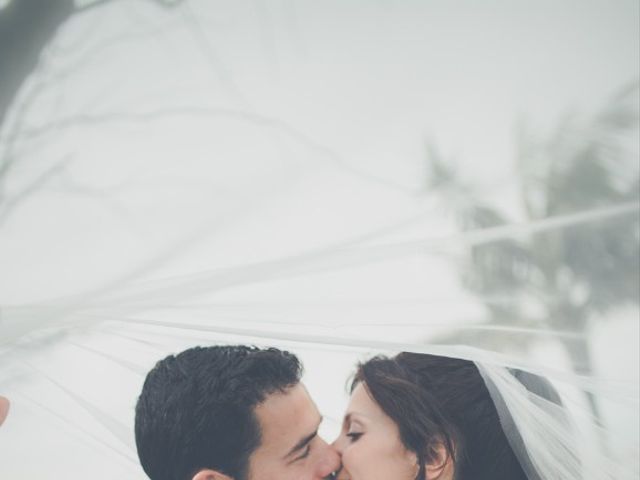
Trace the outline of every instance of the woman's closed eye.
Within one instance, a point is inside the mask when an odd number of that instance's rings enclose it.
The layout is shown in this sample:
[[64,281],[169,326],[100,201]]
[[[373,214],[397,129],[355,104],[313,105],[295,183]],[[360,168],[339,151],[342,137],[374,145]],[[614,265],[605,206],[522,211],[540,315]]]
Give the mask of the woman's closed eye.
[[363,432],[350,432],[345,435],[350,439],[351,443],[352,443],[356,442],[363,434]]

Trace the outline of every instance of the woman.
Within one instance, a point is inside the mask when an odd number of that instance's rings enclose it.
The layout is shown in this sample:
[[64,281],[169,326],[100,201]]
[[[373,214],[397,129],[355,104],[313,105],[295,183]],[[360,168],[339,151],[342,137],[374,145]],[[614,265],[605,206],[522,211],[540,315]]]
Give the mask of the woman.
[[[341,435],[334,444],[342,456],[343,468],[337,480],[412,480],[417,479],[434,480],[523,480],[540,477],[532,475],[533,469],[520,466],[528,459],[517,457],[511,444],[522,446],[522,439],[513,430],[508,441],[503,428],[509,426],[510,419],[499,414],[491,394],[476,364],[467,360],[411,353],[402,353],[393,358],[377,357],[359,365],[351,387],[352,397],[343,423]],[[521,372],[512,373],[519,383],[557,406],[560,402],[558,396],[548,383],[539,377]]]

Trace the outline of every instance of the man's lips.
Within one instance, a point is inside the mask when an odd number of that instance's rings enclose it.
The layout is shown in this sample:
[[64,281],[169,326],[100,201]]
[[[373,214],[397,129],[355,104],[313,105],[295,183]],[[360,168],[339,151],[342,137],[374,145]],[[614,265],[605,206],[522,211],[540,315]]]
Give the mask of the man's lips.
[[328,480],[350,480],[350,478],[347,473],[343,467],[340,467],[340,468],[331,474],[328,478]]

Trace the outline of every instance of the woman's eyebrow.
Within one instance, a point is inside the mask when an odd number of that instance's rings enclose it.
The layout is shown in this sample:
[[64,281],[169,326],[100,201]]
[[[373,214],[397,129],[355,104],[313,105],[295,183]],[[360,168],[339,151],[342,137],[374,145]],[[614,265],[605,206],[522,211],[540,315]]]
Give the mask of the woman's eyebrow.
[[[363,423],[358,420],[361,418],[366,420],[368,418],[367,415],[365,415],[359,412],[348,412],[345,416],[343,422],[343,426],[345,426],[349,424],[353,421],[357,421],[359,423]],[[354,416],[359,417],[354,419]]]
[[359,411],[349,411],[345,416],[345,420],[348,421],[354,420],[353,416],[360,418],[365,418],[363,419],[371,418],[371,416]]
[[344,418],[343,421],[343,426],[346,425],[347,425],[351,422],[352,414],[353,413],[347,413]]

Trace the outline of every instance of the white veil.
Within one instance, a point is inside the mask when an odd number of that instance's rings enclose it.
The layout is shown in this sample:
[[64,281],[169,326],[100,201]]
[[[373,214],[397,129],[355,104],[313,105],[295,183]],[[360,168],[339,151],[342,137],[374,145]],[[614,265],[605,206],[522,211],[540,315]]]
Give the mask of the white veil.
[[[425,3],[229,2],[185,1],[170,9],[155,1],[111,1],[78,15],[62,26],[18,96],[0,131],[0,392],[11,400],[11,412],[0,430],[0,478],[143,478],[133,443],[133,408],[145,374],[158,359],[197,344],[251,343],[291,349],[305,362],[307,385],[327,419],[326,435],[334,435],[346,401],[344,385],[356,362],[375,354],[411,351],[463,358],[476,362],[494,400],[505,432],[528,476],[534,480],[629,479],[638,478],[638,268],[639,228],[638,169],[637,6],[538,3],[527,6],[527,15],[512,7],[445,6]],[[606,10],[606,49],[575,65],[574,50],[594,51],[591,25],[602,21],[601,9]],[[545,25],[546,39],[534,28],[538,21]],[[566,51],[556,47],[562,37],[571,45]],[[535,77],[552,69],[557,77]]]

